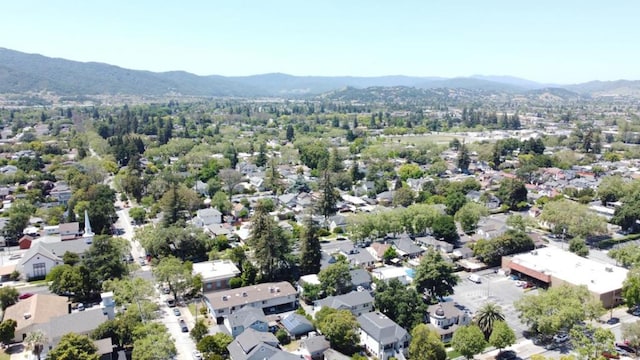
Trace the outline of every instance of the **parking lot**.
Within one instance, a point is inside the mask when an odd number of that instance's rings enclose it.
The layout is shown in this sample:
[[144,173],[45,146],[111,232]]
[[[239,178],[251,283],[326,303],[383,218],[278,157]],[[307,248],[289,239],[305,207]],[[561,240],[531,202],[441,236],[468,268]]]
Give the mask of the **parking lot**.
[[523,332],[527,329],[526,325],[522,324],[519,319],[513,304],[526,294],[535,294],[538,290],[527,290],[517,286],[515,281],[504,275],[496,273],[492,270],[487,270],[474,273],[480,276],[481,283],[476,283],[467,279],[468,273],[459,273],[461,279],[459,283],[455,288],[455,293],[449,298],[468,309],[472,317],[484,303],[491,302],[495,303],[501,307],[508,325],[515,331],[517,338],[523,338]]

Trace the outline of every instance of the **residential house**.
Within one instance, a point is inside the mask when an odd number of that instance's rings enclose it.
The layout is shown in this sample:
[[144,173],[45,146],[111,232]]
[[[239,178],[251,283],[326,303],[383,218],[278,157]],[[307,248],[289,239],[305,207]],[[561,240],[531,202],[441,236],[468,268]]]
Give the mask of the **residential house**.
[[390,266],[386,266],[379,268],[373,269],[371,272],[373,278],[387,282],[392,279],[398,279],[403,285],[407,285],[411,283],[413,279],[415,272],[414,270],[406,267]]
[[336,228],[340,228],[342,231],[346,230],[347,224],[346,217],[338,214],[333,216],[328,219],[329,223],[329,231],[334,232]]
[[357,320],[360,326],[360,343],[368,353],[381,360],[386,360],[392,357],[399,358],[403,358],[406,354],[409,344],[411,338],[408,332],[393,321],[381,313],[376,311],[363,314],[358,317]]
[[323,307],[327,307],[339,310],[348,310],[354,314],[355,317],[365,313],[373,311],[373,306],[374,300],[370,293],[365,291],[353,291],[346,294],[335,296],[330,296],[320,300],[316,300],[314,303],[314,312],[318,311]]
[[66,205],[72,196],[72,192],[69,186],[64,182],[56,182],[54,187],[50,190],[49,195],[56,202],[60,205]]
[[330,348],[325,351],[323,355],[323,360],[351,360],[351,357],[345,355],[341,353],[336,350]]
[[371,284],[372,282],[372,278],[370,273],[364,269],[358,268],[360,269],[356,269],[350,270],[351,282],[353,290],[362,289],[370,289]]
[[196,212],[196,216],[192,220],[193,224],[199,227],[204,227],[208,225],[215,224],[220,224],[223,222],[222,217],[222,213],[215,208],[204,208],[206,209],[201,209]]
[[296,194],[292,193],[288,193],[278,196],[278,202],[283,206],[290,209],[294,208],[297,204],[297,198]]
[[208,189],[209,188],[208,185],[200,180],[197,180],[194,185],[193,188],[193,190],[197,193],[202,196],[206,196],[209,194]]
[[408,237],[403,237],[396,239],[392,240],[392,245],[396,252],[400,257],[407,258],[414,258],[418,257],[426,251],[419,246],[415,244],[413,240]]
[[267,332],[259,332],[249,328],[233,340],[227,347],[229,354],[230,360],[300,360],[299,356],[281,350],[278,346],[279,343],[274,334]]
[[505,233],[508,229],[506,222],[506,218],[498,217],[489,217],[482,220],[477,229],[476,233],[479,238],[489,239],[494,238],[500,236]]
[[260,332],[268,332],[268,324],[267,319],[262,309],[250,307],[244,307],[230,315],[224,319],[224,325],[229,331],[229,332],[234,338],[241,334],[246,330],[250,328]]
[[248,306],[263,309],[265,313],[279,313],[296,309],[297,297],[297,292],[289,282],[278,282],[276,283],[265,283],[212,293],[205,294],[204,300],[210,313],[219,320],[230,315],[244,307]]
[[237,267],[231,260],[226,259],[224,260],[217,260],[195,263],[193,265],[193,275],[201,275],[203,282],[203,292],[211,292],[229,289],[229,283],[230,279],[240,275],[240,271]]
[[43,332],[47,340],[48,349],[54,348],[65,334],[72,332],[81,335],[89,335],[103,323],[107,321],[108,317],[97,307],[81,311],[66,313],[59,316],[53,317],[46,322],[35,324],[33,327],[33,331],[39,330]]
[[429,324],[427,324],[439,334],[443,342],[447,342],[451,341],[454,331],[460,326],[468,325],[471,321],[471,318],[468,313],[458,308],[454,302],[441,302],[441,303],[429,306],[427,314]]
[[349,264],[353,266],[360,267],[372,267],[376,263],[376,259],[367,251],[360,248],[356,247],[351,244],[346,244],[348,245],[341,248],[340,253],[346,257]]
[[280,324],[287,332],[292,338],[298,338],[309,333],[310,332],[316,330],[312,322],[308,320],[305,316],[293,312],[281,320]]
[[430,247],[443,252],[447,253],[451,253],[454,249],[454,245],[450,243],[440,240],[435,239],[433,236],[424,236],[422,237],[418,237],[415,239],[416,243],[429,248]]
[[377,261],[383,261],[384,254],[391,246],[390,244],[374,242],[368,247],[366,249],[374,258]]
[[82,236],[82,232],[80,231],[79,222],[72,222],[70,223],[63,223],[58,226],[60,237],[62,241],[68,240],[72,240]]
[[323,359],[324,352],[330,348],[330,343],[325,337],[321,335],[322,336],[312,336],[302,340],[299,343],[299,347],[298,352],[303,355],[305,359],[310,360],[319,360]]
[[3,320],[12,319],[16,321],[17,325],[15,329],[14,341],[19,342],[23,341],[27,335],[35,330],[37,325],[46,323],[54,318],[65,315],[70,313],[71,305],[66,297],[44,294],[34,294],[33,296],[19,301],[15,304],[10,306],[5,310]]

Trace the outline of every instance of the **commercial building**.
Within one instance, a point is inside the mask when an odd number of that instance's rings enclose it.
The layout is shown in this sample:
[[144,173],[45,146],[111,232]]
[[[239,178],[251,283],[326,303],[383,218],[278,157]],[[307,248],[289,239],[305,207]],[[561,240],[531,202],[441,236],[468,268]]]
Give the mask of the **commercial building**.
[[512,273],[519,274],[541,285],[551,287],[566,284],[577,286],[585,285],[595,298],[599,299],[606,308],[614,307],[622,303],[621,289],[629,270],[616,266],[581,257],[570,252],[553,247],[546,247],[510,257],[502,257],[502,269],[509,269]]
[[229,283],[230,279],[240,275],[240,271],[232,261],[228,260],[215,260],[213,261],[208,261],[193,264],[193,275],[201,275],[203,282],[203,292],[211,292],[229,289]]

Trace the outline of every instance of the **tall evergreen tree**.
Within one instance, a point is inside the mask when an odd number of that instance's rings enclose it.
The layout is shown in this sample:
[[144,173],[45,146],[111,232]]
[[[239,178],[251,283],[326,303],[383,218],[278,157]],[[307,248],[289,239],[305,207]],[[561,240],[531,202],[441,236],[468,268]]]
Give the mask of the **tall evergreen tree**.
[[331,178],[331,174],[327,169],[323,173],[323,177],[321,183],[321,198],[318,204],[318,209],[320,214],[325,217],[325,223],[329,217],[336,213],[336,205],[339,198],[339,194],[335,188]]
[[300,261],[300,269],[301,275],[316,274],[320,271],[321,251],[321,247],[317,231],[318,229],[314,221],[311,216],[307,216],[304,221],[304,227],[300,233],[301,248]]
[[289,142],[293,141],[295,135],[294,134],[294,129],[292,125],[290,124],[289,124],[286,129],[286,137]]
[[259,152],[257,156],[255,161],[255,165],[259,167],[262,167],[266,165],[268,160],[266,153],[266,147],[265,143],[261,143],[259,147]]
[[261,279],[265,281],[271,281],[284,278],[283,272],[288,266],[286,257],[289,253],[288,242],[282,230],[269,213],[266,207],[262,202],[259,202],[254,209],[255,212],[252,218],[252,222],[251,235],[249,240],[249,244],[254,250],[254,259],[257,266]]
[[273,194],[277,194],[281,192],[284,186],[282,179],[283,178],[278,169],[277,164],[275,158],[271,157],[268,168],[265,174],[265,185],[267,189],[271,190]]
[[177,183],[173,182],[171,188],[167,195],[166,201],[163,207],[163,226],[168,227],[176,223],[179,219],[180,206],[180,201],[179,196],[177,190]]
[[467,173],[469,168],[470,163],[470,159],[469,152],[467,147],[464,143],[462,144],[461,144],[458,151],[457,164],[458,167],[462,173]]

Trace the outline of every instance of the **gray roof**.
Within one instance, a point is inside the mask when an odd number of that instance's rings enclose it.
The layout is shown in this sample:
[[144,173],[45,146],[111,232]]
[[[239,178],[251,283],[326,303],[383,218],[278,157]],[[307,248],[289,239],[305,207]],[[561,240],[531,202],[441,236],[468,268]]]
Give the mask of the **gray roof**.
[[324,359],[327,360],[349,360],[352,358],[350,357],[345,355],[333,349],[327,349],[324,353]]
[[442,316],[447,319],[451,319],[452,318],[457,317],[462,314],[462,311],[456,307],[454,302],[440,302],[440,303],[432,305],[428,307],[427,311],[430,317],[434,315]]
[[401,340],[408,334],[406,330],[381,313],[376,311],[363,314],[358,317],[357,320],[362,330],[379,343],[384,345],[393,343]]
[[368,286],[373,281],[369,272],[363,269],[355,269],[350,271],[351,279],[351,283],[356,286],[359,285],[366,285]]
[[396,239],[392,241],[393,246],[399,251],[405,254],[411,255],[415,255],[423,253],[424,249],[415,244],[410,238],[406,237],[401,237],[403,238]]
[[314,336],[300,341],[300,347],[306,348],[309,353],[322,352],[330,348],[330,344],[328,340],[323,336]]
[[91,246],[91,244],[86,242],[85,239],[79,239],[63,241],[46,243],[40,244],[52,253],[60,257],[62,257],[67,251],[73,253],[80,255],[85,253]]
[[251,328],[249,328],[233,340],[227,347],[232,360],[255,360],[269,359],[274,355],[282,350],[277,348],[278,344],[278,340],[272,333],[266,332],[259,332]]
[[325,306],[336,309],[342,309],[346,308],[350,309],[363,304],[373,303],[374,300],[370,293],[365,291],[353,291],[343,295],[334,296],[330,296],[324,299],[318,300],[315,303],[315,305],[321,307]]
[[246,329],[250,327],[253,324],[259,321],[267,324],[267,320],[262,309],[246,306],[235,312],[228,317],[229,323],[232,329],[238,326],[242,326]]
[[282,319],[281,323],[289,333],[295,336],[305,334],[315,329],[313,325],[305,316],[296,313],[292,313],[283,319]]
[[35,328],[42,330],[52,342],[57,342],[64,335],[71,332],[82,334],[88,334],[97,328],[101,324],[108,320],[107,316],[103,314],[101,309],[95,308],[97,309],[89,309],[85,311],[71,313],[49,319],[49,322],[35,325]]
[[27,251],[22,257],[18,265],[23,266],[36,255],[39,254],[54,261],[62,262],[62,255],[58,255],[54,254],[45,247],[44,244],[39,242],[35,246],[31,246]]

